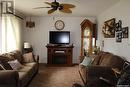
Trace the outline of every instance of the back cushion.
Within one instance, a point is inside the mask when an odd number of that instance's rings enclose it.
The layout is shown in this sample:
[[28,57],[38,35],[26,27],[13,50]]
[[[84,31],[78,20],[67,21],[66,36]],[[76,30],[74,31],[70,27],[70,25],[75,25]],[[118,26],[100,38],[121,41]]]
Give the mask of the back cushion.
[[123,67],[124,61],[125,60],[120,57],[116,55],[106,55],[106,56],[102,61],[100,65],[103,66],[107,66],[115,68],[118,68],[120,71]]
[[92,63],[92,65],[99,65],[101,61],[101,60],[106,53],[106,52],[101,51],[95,58]]
[[8,62],[9,61],[14,60],[14,56],[7,53],[0,55],[0,61],[4,62]]
[[22,55],[21,51],[17,50],[13,50],[15,51],[9,52],[12,53],[14,55],[14,59],[17,59],[21,64],[22,60]]
[[110,53],[108,53],[103,56],[102,57],[102,61],[100,63],[101,66],[108,66],[108,62],[109,63],[111,59],[114,55]]
[[26,63],[34,62],[35,61],[33,55],[33,53],[31,52],[29,53],[25,53],[23,56],[23,62]]
[[92,65],[98,65],[102,54],[102,52],[100,52],[95,58],[92,63]]

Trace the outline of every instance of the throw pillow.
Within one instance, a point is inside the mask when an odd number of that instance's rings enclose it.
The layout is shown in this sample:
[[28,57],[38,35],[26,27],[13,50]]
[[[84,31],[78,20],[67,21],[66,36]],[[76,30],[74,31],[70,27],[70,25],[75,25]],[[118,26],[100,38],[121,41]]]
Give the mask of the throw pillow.
[[0,70],[5,70],[5,69],[2,65],[1,63],[0,65]]
[[1,63],[5,70],[13,70],[9,63],[7,62],[3,62],[5,61],[1,62]]
[[127,65],[123,70],[119,79],[117,83],[117,85],[130,85],[130,65]]
[[85,56],[85,57],[81,63],[79,64],[85,66],[91,65],[92,61],[92,58],[88,57]]
[[17,70],[21,68],[22,66],[18,60],[15,60],[7,62],[9,63],[13,70]]
[[35,62],[34,61],[33,53],[31,52],[29,53],[25,53],[23,56],[23,62],[27,63],[31,62]]

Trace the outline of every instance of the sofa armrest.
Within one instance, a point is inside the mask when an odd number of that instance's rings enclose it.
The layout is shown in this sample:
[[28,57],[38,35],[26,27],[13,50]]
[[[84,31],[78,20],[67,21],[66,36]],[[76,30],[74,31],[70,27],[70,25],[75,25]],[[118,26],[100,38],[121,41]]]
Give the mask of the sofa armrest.
[[39,55],[34,55],[35,62],[39,63]]
[[[9,87],[13,87],[14,86],[14,87],[18,87],[19,80],[19,76],[17,71],[11,70],[1,70],[0,73],[0,87],[3,86]],[[9,86],[6,86],[7,85]],[[12,86],[12,85],[13,85],[13,86]]]

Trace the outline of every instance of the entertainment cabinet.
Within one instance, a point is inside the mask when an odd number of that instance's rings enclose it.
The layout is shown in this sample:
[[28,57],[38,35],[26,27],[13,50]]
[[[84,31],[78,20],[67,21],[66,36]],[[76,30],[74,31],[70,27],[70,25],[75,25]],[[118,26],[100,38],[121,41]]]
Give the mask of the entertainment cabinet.
[[49,44],[45,47],[47,47],[47,58],[48,56],[47,60],[47,64],[50,66],[56,66],[54,65],[58,66],[56,65],[70,66],[72,65],[73,49],[73,45],[59,45]]

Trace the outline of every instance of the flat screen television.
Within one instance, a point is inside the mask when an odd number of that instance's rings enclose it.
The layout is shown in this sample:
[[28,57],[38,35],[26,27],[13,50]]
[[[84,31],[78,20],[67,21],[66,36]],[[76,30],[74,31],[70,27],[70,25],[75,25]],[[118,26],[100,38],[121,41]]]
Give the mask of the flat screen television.
[[49,43],[52,44],[69,44],[70,42],[70,31],[50,31],[49,34]]

